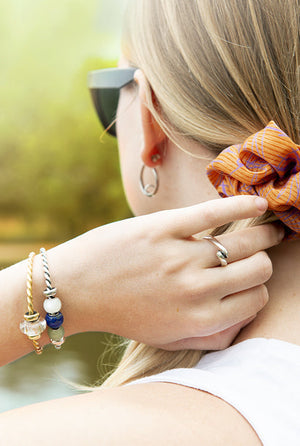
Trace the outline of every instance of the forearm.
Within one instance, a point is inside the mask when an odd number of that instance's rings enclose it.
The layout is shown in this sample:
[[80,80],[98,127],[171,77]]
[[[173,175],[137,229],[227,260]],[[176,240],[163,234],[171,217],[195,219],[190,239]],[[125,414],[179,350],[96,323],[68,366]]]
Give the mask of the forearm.
[[[66,336],[83,331],[108,331],[107,320],[107,311],[103,307],[107,304],[100,286],[109,282],[103,278],[108,275],[104,267],[101,263],[101,255],[93,256],[93,251],[98,250],[101,245],[101,228],[100,228],[49,250],[47,254],[52,283],[57,289],[57,295],[62,301],[62,312],[64,316],[64,326]],[[2,315],[0,327],[0,366],[10,362],[32,351],[34,344],[20,331],[19,326],[27,309],[26,292],[26,278],[27,270],[25,260],[0,272],[0,302],[2,310]],[[34,309],[40,313],[41,317],[45,317],[45,311],[43,307],[44,296],[42,291],[46,288],[43,274],[41,258],[39,254],[34,258],[33,277],[33,301]],[[41,346],[50,342],[46,330],[39,339]],[[93,262],[93,257],[98,260]]]
[[[57,289],[57,296],[62,300],[62,312],[65,318],[64,327],[66,336],[83,331],[102,331],[114,333],[143,343],[169,350],[188,349],[211,350],[230,345],[237,326],[246,322],[260,311],[269,298],[264,284],[272,275],[272,265],[267,255],[261,251],[280,242],[283,236],[276,226],[268,225],[236,231],[234,235],[226,233],[218,238],[229,249],[231,262],[226,268],[217,268],[219,261],[215,254],[215,248],[202,240],[197,240],[191,235],[204,231],[207,227],[220,226],[234,218],[245,218],[259,214],[254,197],[240,197],[217,200],[181,209],[161,212],[113,223],[93,230],[48,251],[48,260],[52,283]],[[26,261],[0,272],[0,302],[3,316],[0,326],[0,361],[2,365],[32,351],[32,343],[19,331],[19,324],[26,310]],[[45,315],[43,307],[45,285],[41,259],[37,254],[33,269],[33,297],[35,310]],[[41,345],[49,341],[45,332],[41,339]]]

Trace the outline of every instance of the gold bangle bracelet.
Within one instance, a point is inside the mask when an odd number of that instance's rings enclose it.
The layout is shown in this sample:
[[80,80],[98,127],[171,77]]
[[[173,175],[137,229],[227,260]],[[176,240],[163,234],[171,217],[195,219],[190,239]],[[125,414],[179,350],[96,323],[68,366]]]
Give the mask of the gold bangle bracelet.
[[43,348],[39,344],[38,340],[41,336],[41,334],[46,328],[46,322],[44,319],[40,319],[39,313],[34,310],[33,305],[32,286],[33,264],[35,255],[34,251],[29,254],[27,265],[27,278],[26,285],[27,303],[28,311],[24,315],[24,320],[20,324],[20,328],[21,332],[28,336],[29,339],[33,342],[34,350],[38,355],[42,354]]

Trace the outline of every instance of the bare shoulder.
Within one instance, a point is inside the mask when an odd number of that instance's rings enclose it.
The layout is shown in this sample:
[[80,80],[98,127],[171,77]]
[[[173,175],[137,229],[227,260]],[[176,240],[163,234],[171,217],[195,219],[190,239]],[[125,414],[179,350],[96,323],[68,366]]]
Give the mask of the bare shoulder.
[[57,444],[81,445],[86,444],[90,446],[97,445],[110,446],[119,445],[128,446],[141,445],[145,446],[156,445],[199,445],[220,446],[224,444],[250,446],[260,446],[261,442],[246,420],[232,407],[218,398],[204,392],[175,384],[165,383],[147,383],[112,389],[100,390],[90,393],[37,404],[5,413],[0,416],[0,425],[1,437],[11,446],[19,445],[22,439],[22,445],[32,445],[32,438],[43,438],[43,446],[53,445],[53,438]]

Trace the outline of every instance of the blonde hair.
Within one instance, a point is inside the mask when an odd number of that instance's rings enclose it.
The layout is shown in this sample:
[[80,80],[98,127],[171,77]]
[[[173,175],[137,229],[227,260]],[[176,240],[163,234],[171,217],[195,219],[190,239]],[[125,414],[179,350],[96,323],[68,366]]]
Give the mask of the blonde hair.
[[[229,145],[239,143],[251,134],[263,128],[270,120],[274,120],[295,142],[299,144],[299,0],[187,0],[129,0],[123,39],[123,53],[132,66],[141,68],[148,80],[147,105],[155,118],[173,141],[180,137],[191,138],[217,153]],[[130,341],[118,366],[102,386],[107,387],[124,384],[138,378],[161,372],[171,368],[195,366],[204,352],[192,351],[168,352]],[[273,216],[269,213],[263,218],[235,223],[212,232],[217,234],[272,220]]]

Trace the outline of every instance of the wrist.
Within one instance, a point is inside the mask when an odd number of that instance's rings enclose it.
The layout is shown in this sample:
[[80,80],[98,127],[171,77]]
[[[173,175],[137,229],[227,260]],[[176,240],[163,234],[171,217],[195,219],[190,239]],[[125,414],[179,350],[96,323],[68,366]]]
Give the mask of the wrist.
[[[104,280],[103,270],[98,252],[101,245],[97,228],[76,238],[55,247],[47,251],[48,261],[52,284],[57,290],[56,296],[61,300],[64,319],[65,337],[77,333],[91,331],[109,331],[107,315],[105,308],[105,298],[103,295],[102,284]],[[42,260],[40,254],[36,258],[33,277],[35,301],[39,303],[41,314],[44,314],[43,303],[45,299],[43,292],[46,288],[42,265]]]

